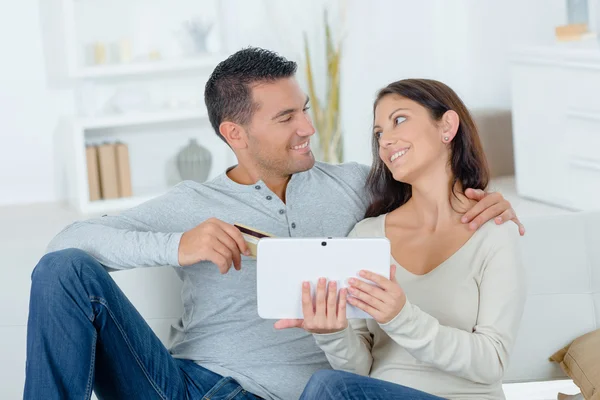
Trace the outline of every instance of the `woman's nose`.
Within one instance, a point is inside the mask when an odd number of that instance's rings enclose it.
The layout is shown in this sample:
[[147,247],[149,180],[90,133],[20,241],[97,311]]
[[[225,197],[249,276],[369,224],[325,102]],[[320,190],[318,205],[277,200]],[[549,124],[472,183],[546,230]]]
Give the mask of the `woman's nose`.
[[380,135],[380,145],[383,147],[387,147],[396,143],[398,141],[390,134],[386,135],[386,134],[382,132]]

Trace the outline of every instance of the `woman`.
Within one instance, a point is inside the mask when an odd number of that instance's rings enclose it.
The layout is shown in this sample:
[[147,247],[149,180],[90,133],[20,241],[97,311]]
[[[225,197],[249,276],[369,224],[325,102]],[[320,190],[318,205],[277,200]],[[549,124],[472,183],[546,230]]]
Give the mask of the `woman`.
[[[352,320],[349,327],[345,317],[346,290],[341,290],[337,305],[335,282],[330,283],[327,296],[325,279],[318,282],[316,307],[305,314],[304,329],[315,334],[316,341],[326,354],[335,371],[322,371],[313,376],[302,397],[308,399],[348,398],[353,399],[503,399],[502,382],[523,310],[525,295],[525,283],[517,246],[519,235],[515,227],[488,222],[473,233],[460,219],[472,203],[463,193],[463,188],[485,189],[490,176],[476,128],[468,111],[454,91],[442,83],[431,80],[409,79],[390,84],[379,92],[374,105],[373,151],[374,161],[367,184],[373,199],[364,219],[349,234],[355,237],[386,237],[390,240],[392,265],[389,278],[366,272],[360,275],[378,286],[350,279],[348,303],[365,311],[372,316],[372,320]],[[309,286],[303,286],[303,300],[310,305]]]

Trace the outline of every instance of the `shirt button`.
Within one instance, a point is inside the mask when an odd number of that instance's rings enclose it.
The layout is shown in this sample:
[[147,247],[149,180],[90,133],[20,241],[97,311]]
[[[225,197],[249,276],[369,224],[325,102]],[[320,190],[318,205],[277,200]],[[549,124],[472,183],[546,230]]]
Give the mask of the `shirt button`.
[[269,196],[266,196],[267,201],[268,200],[272,200],[272,196],[271,195],[267,195]]
[[256,185],[255,188],[256,190],[260,190],[261,188],[261,186],[260,185]]
[[283,215],[285,212],[285,210],[284,209],[280,209],[279,212],[279,214]]
[[294,230],[296,228],[296,224],[294,223],[292,223],[291,226]]

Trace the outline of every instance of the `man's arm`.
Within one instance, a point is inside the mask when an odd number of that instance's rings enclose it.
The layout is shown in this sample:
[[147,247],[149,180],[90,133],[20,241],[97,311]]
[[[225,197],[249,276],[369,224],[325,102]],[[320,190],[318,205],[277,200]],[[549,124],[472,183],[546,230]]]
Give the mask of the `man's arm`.
[[160,266],[187,266],[203,261],[209,261],[215,264],[222,273],[226,273],[232,265],[238,270],[241,266],[241,253],[247,254],[248,250],[241,234],[235,227],[212,217],[196,226],[182,227],[180,231],[173,229],[173,220],[177,219],[190,201],[192,195],[185,184],[180,184],[164,195],[126,211],[118,216],[107,216],[74,223],[68,226],[50,242],[47,251],[51,252],[68,248],[76,248],[85,251],[109,269],[128,269],[137,267]]
[[[525,227],[519,220],[515,211],[509,201],[504,198],[500,192],[486,192],[482,190],[477,190],[469,188],[464,193],[469,199],[478,201],[478,203],[462,217],[461,221],[469,226],[472,230],[476,230],[488,221],[494,219],[497,224],[502,224],[509,221],[513,221],[517,225],[521,236],[525,235]],[[370,170],[369,166],[357,163],[355,165],[357,173],[366,180]]]
[[176,211],[175,206],[181,203],[186,196],[183,186],[178,185],[166,194],[124,212],[117,216],[106,216],[73,223],[68,226],[52,239],[47,248],[48,253],[68,248],[77,248],[85,251],[98,260],[102,264],[111,269],[126,269],[144,266],[178,266],[178,249],[183,230],[179,232],[168,231],[166,222]]

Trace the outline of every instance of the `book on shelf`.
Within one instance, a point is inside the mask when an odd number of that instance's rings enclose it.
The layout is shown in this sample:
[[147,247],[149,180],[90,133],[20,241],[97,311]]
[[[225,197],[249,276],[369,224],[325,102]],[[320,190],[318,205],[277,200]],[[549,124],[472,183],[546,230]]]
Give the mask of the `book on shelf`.
[[116,159],[117,167],[118,189],[119,197],[128,197],[132,196],[132,191],[131,178],[129,156],[128,147],[125,143],[117,142],[115,146]]
[[97,145],[86,145],[87,174],[88,179],[89,197],[90,201],[94,201],[102,199],[115,199],[125,197],[129,197],[133,195],[132,191],[131,174],[128,146],[120,142],[114,143],[105,143]]
[[89,201],[95,201],[101,199],[101,193],[99,176],[98,161],[98,154],[97,147],[88,145],[86,148],[86,154],[87,172],[89,195]]

